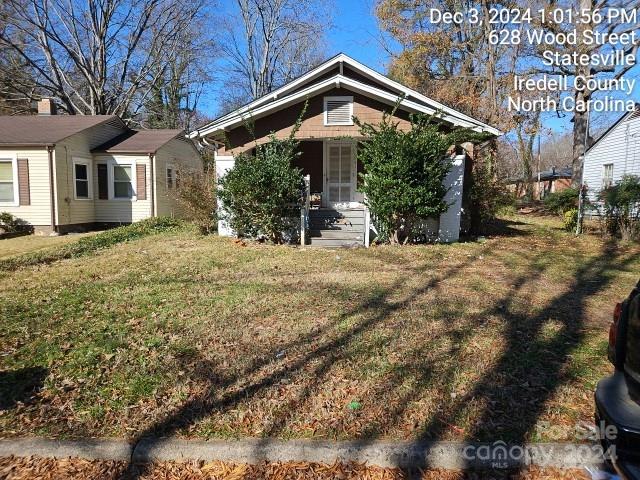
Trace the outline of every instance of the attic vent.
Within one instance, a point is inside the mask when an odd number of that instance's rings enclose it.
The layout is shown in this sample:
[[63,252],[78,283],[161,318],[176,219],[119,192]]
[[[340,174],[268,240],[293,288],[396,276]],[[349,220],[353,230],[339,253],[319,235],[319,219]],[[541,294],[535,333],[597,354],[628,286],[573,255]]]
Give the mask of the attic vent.
[[324,121],[325,125],[353,125],[352,117],[353,115],[353,97],[324,97],[324,108],[325,112]]

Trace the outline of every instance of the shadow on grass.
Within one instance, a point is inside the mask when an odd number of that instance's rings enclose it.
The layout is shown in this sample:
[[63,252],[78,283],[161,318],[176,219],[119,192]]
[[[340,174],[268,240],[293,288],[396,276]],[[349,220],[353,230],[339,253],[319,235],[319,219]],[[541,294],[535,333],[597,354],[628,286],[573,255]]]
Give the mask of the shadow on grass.
[[28,403],[37,392],[42,388],[44,380],[48,374],[48,369],[39,366],[21,368],[16,370],[0,371],[0,410],[7,410],[12,408],[19,402],[24,403]]
[[[613,277],[612,273],[625,267],[638,258],[637,254],[623,256],[612,243],[607,243],[598,256],[578,268],[570,285],[543,306],[531,305],[531,311],[524,311],[516,298],[535,286],[550,265],[550,257],[542,253],[532,258],[529,268],[516,277],[507,293],[492,300],[485,309],[472,315],[462,327],[442,334],[437,340],[447,340],[450,347],[436,355],[435,362],[457,356],[465,343],[477,329],[487,328],[487,319],[500,319],[504,327],[501,334],[502,350],[496,361],[478,378],[466,393],[441,404],[428,420],[414,428],[414,437],[420,441],[445,439],[451,428],[465,418],[470,404],[479,405],[475,420],[463,434],[466,440],[491,439],[522,444],[526,442],[545,410],[546,404],[562,386],[574,380],[568,368],[571,356],[584,340],[584,316],[587,299],[607,287]],[[217,376],[215,361],[199,360],[193,377],[208,384],[207,394],[189,400],[178,409],[136,436],[134,440],[171,435],[208,417],[236,408],[249,399],[258,398],[270,387],[287,378],[304,373],[305,384],[298,394],[272,416],[264,428],[264,438],[277,436],[285,431],[288,422],[301,405],[324,387],[324,381],[333,363],[350,360],[349,348],[359,335],[371,330],[474,262],[479,256],[467,260],[465,264],[450,267],[414,287],[406,294],[407,280],[401,280],[392,287],[376,290],[333,321],[311,333],[266,353],[241,372],[225,377]],[[409,405],[423,397],[434,374],[434,356],[422,362],[420,346],[404,355],[408,359],[393,368],[389,376],[370,393],[373,397],[389,390],[397,390],[399,400],[387,409],[384,417],[366,427],[360,436],[363,445],[381,437],[385,431],[400,422]],[[122,478],[137,478],[145,473],[145,465],[131,465]],[[277,353],[299,347],[304,350],[289,361],[279,359]],[[332,335],[340,322],[355,315],[363,319]],[[550,319],[560,322],[551,335],[544,330]],[[453,377],[457,367],[454,363],[444,375]],[[423,462],[416,469],[427,469],[432,466]],[[401,388],[412,380],[413,389]],[[492,253],[486,249],[481,254],[489,257]],[[421,271],[407,272],[407,278]],[[264,447],[257,445],[256,454]]]

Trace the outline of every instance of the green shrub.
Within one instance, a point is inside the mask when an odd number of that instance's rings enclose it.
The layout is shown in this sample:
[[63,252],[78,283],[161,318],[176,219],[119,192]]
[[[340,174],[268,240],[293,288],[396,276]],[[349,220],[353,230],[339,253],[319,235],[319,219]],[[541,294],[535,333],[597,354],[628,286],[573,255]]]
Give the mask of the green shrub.
[[564,213],[573,209],[577,209],[579,197],[579,189],[577,188],[571,187],[557,192],[549,193],[543,200],[545,207],[551,211],[559,215],[564,215]]
[[447,189],[443,182],[451,167],[451,159],[447,154],[451,146],[462,138],[460,131],[448,135],[441,133],[437,124],[430,122],[427,116],[415,115],[411,117],[411,129],[405,132],[399,129],[398,124],[391,121],[391,116],[385,115],[380,123],[375,125],[361,122],[356,118],[355,122],[358,126],[363,137],[367,138],[358,149],[358,158],[362,163],[366,172],[360,189],[365,195],[367,205],[375,218],[375,222],[381,240],[399,244],[412,243],[422,237],[422,227],[429,218],[437,218],[450,207],[444,200]]
[[620,237],[625,240],[634,240],[640,238],[640,177],[629,175],[623,177],[619,183],[601,191],[599,198],[603,203],[603,212],[601,213],[604,218],[606,231],[611,235]]
[[27,266],[51,263],[59,260],[84,256],[120,243],[131,241],[151,235],[179,229],[184,225],[182,221],[169,217],[158,217],[148,219],[128,225],[115,228],[90,236],[84,237],[75,242],[67,244],[61,247],[27,254],[0,261],[0,271],[8,271]]
[[563,217],[563,225],[565,230],[571,232],[575,231],[577,226],[578,220],[578,209],[574,208],[564,212]]
[[291,132],[286,139],[278,139],[272,132],[267,143],[255,146],[255,155],[244,153],[235,157],[234,165],[219,181],[218,197],[221,203],[220,217],[228,223],[237,236],[253,238],[265,237],[273,243],[282,243],[290,238],[292,227],[298,221],[301,205],[304,182],[301,169],[292,167],[292,163],[301,153],[297,151],[299,142],[294,138],[300,126],[307,107],[306,102]]
[[23,220],[18,218],[7,212],[0,212],[0,234],[5,233],[9,234],[22,232],[29,233],[33,231],[33,227]]

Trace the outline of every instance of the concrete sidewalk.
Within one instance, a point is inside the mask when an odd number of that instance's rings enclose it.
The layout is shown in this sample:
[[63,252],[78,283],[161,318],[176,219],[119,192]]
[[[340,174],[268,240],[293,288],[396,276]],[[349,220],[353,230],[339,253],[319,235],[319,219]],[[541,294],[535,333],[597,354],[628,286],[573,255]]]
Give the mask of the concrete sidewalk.
[[447,442],[350,441],[344,442],[305,440],[251,439],[234,441],[218,440],[203,441],[168,438],[144,439],[135,444],[117,439],[54,440],[38,438],[0,439],[0,457],[15,456],[25,457],[30,456],[64,458],[69,457],[89,459],[129,461],[136,463],[148,463],[160,461],[215,460],[236,463],[257,464],[263,462],[308,462],[330,464],[337,462],[365,462],[369,465],[384,467],[418,468],[469,469],[510,468],[524,466],[567,468],[577,468],[602,465],[603,455],[600,445],[582,444],[530,444],[525,446],[507,445],[500,441],[490,444]]

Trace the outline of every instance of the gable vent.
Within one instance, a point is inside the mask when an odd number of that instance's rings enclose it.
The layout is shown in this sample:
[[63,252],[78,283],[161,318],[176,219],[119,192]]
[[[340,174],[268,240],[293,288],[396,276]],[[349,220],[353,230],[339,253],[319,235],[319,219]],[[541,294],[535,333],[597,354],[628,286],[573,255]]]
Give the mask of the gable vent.
[[640,108],[636,108],[636,109],[628,118],[628,120],[631,120],[640,117]]
[[353,123],[352,119],[353,113],[353,97],[325,97],[325,125],[352,125]]

